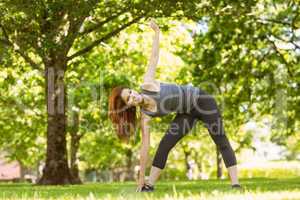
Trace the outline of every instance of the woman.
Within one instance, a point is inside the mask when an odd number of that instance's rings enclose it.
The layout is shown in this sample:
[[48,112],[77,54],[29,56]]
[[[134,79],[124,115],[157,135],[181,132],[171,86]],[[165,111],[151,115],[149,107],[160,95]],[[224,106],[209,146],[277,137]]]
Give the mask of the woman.
[[[127,140],[135,128],[136,120],[136,107],[140,107],[141,113],[142,143],[140,153],[140,168],[137,191],[154,191],[154,185],[166,163],[168,154],[178,141],[184,137],[192,128],[198,120],[203,121],[208,130],[211,137],[219,149],[229,173],[232,187],[240,187],[237,175],[236,158],[231,146],[225,134],[220,112],[213,97],[201,89],[187,85],[179,85],[159,82],[155,80],[155,72],[159,57],[159,38],[160,32],[159,28],[155,22],[151,21],[150,26],[155,32],[153,42],[152,51],[147,71],[144,76],[144,81],[141,87],[141,93],[125,87],[115,87],[112,92],[109,98],[109,116],[113,123],[117,128],[117,133],[120,139]],[[160,143],[153,161],[148,182],[145,182],[145,171],[148,158],[148,153],[150,142],[149,122],[152,117],[160,117],[168,114],[172,112],[176,112],[176,116],[171,123]]]

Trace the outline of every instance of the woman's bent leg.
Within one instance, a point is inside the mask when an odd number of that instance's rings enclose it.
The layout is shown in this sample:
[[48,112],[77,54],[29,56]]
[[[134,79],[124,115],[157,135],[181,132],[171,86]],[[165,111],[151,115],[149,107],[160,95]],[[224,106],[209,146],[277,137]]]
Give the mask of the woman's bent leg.
[[192,128],[197,120],[196,118],[191,116],[192,115],[184,114],[177,114],[176,116],[171,123],[166,133],[161,140],[155,155],[152,165],[161,169],[163,169],[165,166],[169,152],[175,146],[179,140],[185,136]]

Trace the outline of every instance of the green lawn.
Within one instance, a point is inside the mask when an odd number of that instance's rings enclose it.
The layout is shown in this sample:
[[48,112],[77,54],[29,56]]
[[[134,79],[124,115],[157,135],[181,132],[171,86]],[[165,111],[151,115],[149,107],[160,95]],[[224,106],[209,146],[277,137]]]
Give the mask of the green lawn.
[[153,193],[135,193],[135,183],[131,182],[123,183],[100,184],[102,183],[78,185],[66,186],[36,186],[28,184],[0,184],[1,199],[80,199],[84,200],[103,199],[122,199],[126,200],[137,199],[195,199],[231,199],[260,199],[287,199],[300,200],[300,177],[298,178],[277,179],[265,178],[241,179],[241,183],[244,187],[244,191],[234,190],[230,188],[228,180],[186,181],[160,182],[156,187],[156,191]]

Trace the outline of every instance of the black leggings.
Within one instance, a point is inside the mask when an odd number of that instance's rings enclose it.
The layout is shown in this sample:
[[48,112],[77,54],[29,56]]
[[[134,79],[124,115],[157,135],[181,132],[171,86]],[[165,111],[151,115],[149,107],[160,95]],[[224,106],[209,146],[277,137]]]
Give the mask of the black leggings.
[[171,123],[165,135],[161,140],[155,155],[152,165],[161,169],[165,167],[169,152],[175,146],[177,142],[181,139],[191,130],[198,120],[202,121],[208,129],[209,134],[219,149],[222,155],[225,165],[227,168],[231,166],[236,165],[236,159],[235,154],[225,134],[221,115],[218,107],[214,98],[210,95],[203,91],[197,101],[197,105],[190,113],[186,114],[182,113],[178,113]]

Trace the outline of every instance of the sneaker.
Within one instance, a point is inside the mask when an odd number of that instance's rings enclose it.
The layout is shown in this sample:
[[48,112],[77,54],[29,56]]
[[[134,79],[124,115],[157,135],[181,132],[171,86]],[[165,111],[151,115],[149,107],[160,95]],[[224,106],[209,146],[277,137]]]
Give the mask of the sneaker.
[[235,185],[231,185],[232,189],[238,189],[242,190],[243,189],[241,185],[239,184],[233,184]]
[[141,190],[141,192],[153,192],[154,190],[154,186],[148,185],[149,184],[144,184],[144,185]]

